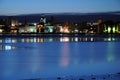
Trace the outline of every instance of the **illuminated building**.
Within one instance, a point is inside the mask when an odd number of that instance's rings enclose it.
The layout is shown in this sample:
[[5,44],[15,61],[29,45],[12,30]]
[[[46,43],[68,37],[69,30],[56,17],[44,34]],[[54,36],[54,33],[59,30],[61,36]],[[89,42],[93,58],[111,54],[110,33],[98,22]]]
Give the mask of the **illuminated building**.
[[0,20],[0,33],[3,33],[4,31],[5,25],[3,20]]
[[41,25],[45,25],[46,21],[46,17],[45,19],[44,14],[40,19],[40,23]]
[[61,27],[61,32],[64,33],[69,33],[68,27],[63,27],[62,29]]
[[53,31],[54,26],[46,25],[45,28],[45,33],[52,33]]
[[43,25],[39,24],[37,24],[37,33],[39,33],[44,32],[44,28]]
[[53,33],[54,31],[54,33],[58,33],[62,32],[62,28],[61,24],[56,24],[54,27]]
[[4,29],[5,25],[0,25],[0,33],[1,33],[4,31],[3,27]]
[[88,24],[87,22],[87,27],[86,32],[89,34],[93,34],[98,33],[98,29],[97,31],[98,27],[97,29],[98,25],[98,22],[92,22],[94,23],[89,22]]
[[27,27],[27,32],[30,33],[36,33],[36,25],[32,24],[28,24],[30,25]]
[[119,33],[120,30],[119,23],[116,24],[111,21],[106,21],[104,24],[104,30],[103,28],[104,33],[113,34]]
[[0,19],[0,33],[3,33],[4,32],[5,24],[4,20],[2,19]]
[[65,24],[60,30],[62,33],[69,33],[69,26]]
[[37,32],[36,29],[36,25],[34,24],[27,24],[25,25],[20,25],[19,28],[19,33],[36,33]]
[[14,18],[10,18],[10,26],[9,24],[10,28],[10,33],[18,33],[18,28],[19,30],[18,25],[18,20]]
[[120,32],[120,23],[117,24],[117,30],[119,34]]
[[37,24],[37,33],[43,33],[45,29],[46,19],[43,14],[42,17],[41,16],[39,24]]

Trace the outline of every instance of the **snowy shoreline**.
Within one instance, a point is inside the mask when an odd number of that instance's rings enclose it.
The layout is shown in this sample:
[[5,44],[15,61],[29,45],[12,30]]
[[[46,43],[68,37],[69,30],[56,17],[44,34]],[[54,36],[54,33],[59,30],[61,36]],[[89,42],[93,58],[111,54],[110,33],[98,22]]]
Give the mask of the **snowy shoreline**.
[[47,78],[37,78],[25,79],[22,80],[120,80],[120,72],[113,74],[105,74],[97,75],[93,75],[83,76],[85,75],[81,76],[67,76],[61,77],[57,77],[51,78],[53,77]]

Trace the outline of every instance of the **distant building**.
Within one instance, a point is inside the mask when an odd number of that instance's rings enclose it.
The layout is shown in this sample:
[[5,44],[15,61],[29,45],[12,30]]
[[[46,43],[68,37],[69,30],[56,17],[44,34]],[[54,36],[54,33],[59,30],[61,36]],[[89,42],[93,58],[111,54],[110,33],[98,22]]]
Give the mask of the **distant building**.
[[98,18],[97,24],[98,22],[97,32],[98,34],[101,33],[99,34],[103,33],[104,26],[103,23],[102,18]]
[[24,24],[26,25],[23,24],[19,26],[19,33],[36,33],[37,32],[36,29],[36,25],[34,24]]
[[5,25],[1,25],[0,23],[0,33],[3,33],[4,31],[4,29]]
[[5,32],[10,33],[8,32],[13,33],[18,33],[18,28],[19,30],[18,25],[19,27],[18,20],[12,17],[5,19],[5,24],[4,22],[5,26],[4,28]]
[[45,27],[45,31],[43,32],[48,33],[53,33],[54,27],[55,26],[47,25]]
[[5,30],[5,22],[2,18],[0,21],[0,33],[3,33]]
[[44,26],[45,26],[46,22],[46,19],[44,15],[42,15],[40,19],[40,24]]
[[62,30],[62,26],[60,24],[56,24],[54,27],[54,33],[60,33]]
[[120,32],[120,22],[118,23],[117,24],[117,30],[119,34]]
[[38,25],[37,23],[36,31],[37,29],[37,33],[43,33],[44,31],[44,26],[39,23]]
[[98,27],[98,22],[88,22],[86,28],[86,30],[85,28],[83,32],[89,34],[94,34],[98,33],[98,29],[97,31]]
[[19,30],[18,25],[19,27],[18,20],[14,18],[13,18],[11,18],[10,21],[11,22],[10,27],[10,33],[18,33],[18,28]]
[[37,32],[36,29],[36,25],[32,24],[28,24],[30,25],[27,27],[27,32],[30,33],[36,33]]
[[46,21],[46,19],[43,14],[40,19],[40,22],[37,24],[36,29],[37,33],[43,33],[45,29]]
[[90,33],[94,34],[92,33],[102,34],[104,31],[103,32],[104,26],[102,19],[103,18],[97,18],[99,19],[95,22],[89,22],[87,23],[88,29],[87,27],[88,31],[87,33],[92,34]]
[[23,33],[27,32],[26,27],[26,25],[22,24],[20,25],[19,26],[19,33]]
[[119,28],[120,30],[119,25],[119,23],[114,23],[114,22],[110,20],[105,22],[104,23],[104,30],[103,28],[104,33],[112,34],[119,33]]
[[70,31],[69,32],[69,27],[67,23],[65,25],[61,27],[60,32],[63,33],[69,33]]

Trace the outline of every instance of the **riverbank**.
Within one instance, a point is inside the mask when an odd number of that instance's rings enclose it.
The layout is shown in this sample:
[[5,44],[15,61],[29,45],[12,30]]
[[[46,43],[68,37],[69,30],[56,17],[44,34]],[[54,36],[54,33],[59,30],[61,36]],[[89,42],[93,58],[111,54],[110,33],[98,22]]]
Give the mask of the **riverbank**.
[[119,73],[111,74],[107,74],[97,75],[93,75],[83,76],[85,75],[81,76],[67,76],[63,77],[49,78],[41,78],[27,79],[22,79],[25,80],[120,80],[120,71]]
[[17,34],[3,33],[5,34],[0,34],[0,37],[120,37],[120,34],[87,34],[73,33],[38,33],[40,34],[32,33],[25,33]]

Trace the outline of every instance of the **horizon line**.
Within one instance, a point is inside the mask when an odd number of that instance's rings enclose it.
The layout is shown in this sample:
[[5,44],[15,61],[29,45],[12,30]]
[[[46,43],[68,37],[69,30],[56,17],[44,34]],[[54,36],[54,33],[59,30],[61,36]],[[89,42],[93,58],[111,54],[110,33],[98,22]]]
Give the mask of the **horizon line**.
[[[45,12],[41,13],[43,12],[39,13],[29,13],[17,14],[0,14],[0,16],[15,16],[28,15],[41,14],[88,14],[101,13],[116,13],[114,12],[120,13],[120,11],[103,11],[99,12]],[[120,15],[120,14],[119,13],[119,15]]]

